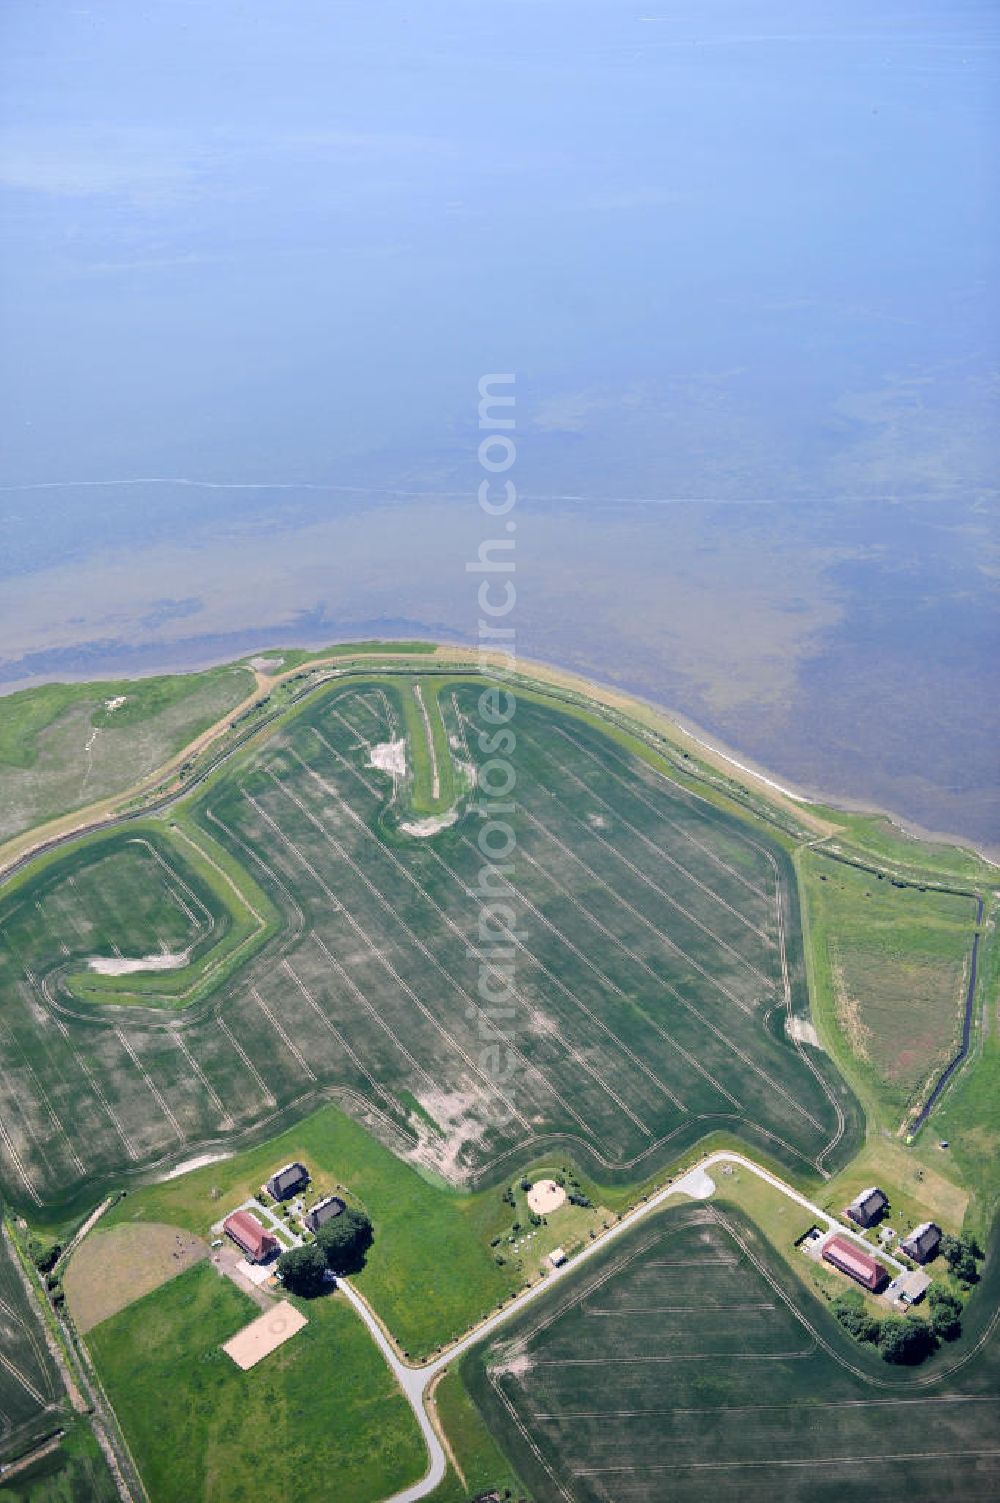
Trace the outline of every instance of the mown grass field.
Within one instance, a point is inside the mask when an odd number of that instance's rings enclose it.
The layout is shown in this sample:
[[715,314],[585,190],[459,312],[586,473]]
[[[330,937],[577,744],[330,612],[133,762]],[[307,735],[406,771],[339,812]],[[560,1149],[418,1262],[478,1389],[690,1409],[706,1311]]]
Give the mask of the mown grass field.
[[761,1233],[733,1206],[670,1209],[629,1234],[514,1322],[498,1339],[464,1359],[462,1375],[537,1503],[661,1503],[664,1498],[827,1503],[905,1496],[912,1503],[995,1498],[1000,1484],[1000,1353],[995,1321],[996,1257],[976,1317],[962,1341],[916,1372],[889,1367],[847,1340],[820,1303],[789,1284],[788,1273]]
[[[512,869],[489,875],[512,928],[493,929],[513,983],[500,1013],[488,1000],[507,979],[495,956],[481,957],[481,814],[463,803],[460,820],[428,839],[404,834],[392,776],[372,766],[373,748],[399,735],[410,679],[396,676],[331,687],[231,762],[160,823],[161,860],[145,861],[132,824],[51,856],[13,882],[1,906],[0,1173],[10,1195],[41,1221],[57,1222],[129,1175],[273,1128],[331,1095],[405,1157],[455,1183],[495,1183],[546,1151],[567,1152],[604,1183],[638,1181],[711,1131],[730,1130],[800,1174],[831,1170],[849,1156],[861,1133],[858,1106],[819,1052],[788,1037],[788,1018],[808,1016],[794,875],[784,850],[757,827],[697,797],[574,715],[525,696],[517,707]],[[421,674],[425,698],[458,761],[483,761],[480,682]],[[127,958],[186,943],[211,981],[177,996],[185,974],[164,971],[96,981],[81,1001],[86,959],[110,943]],[[220,960],[241,903],[269,924],[258,946]],[[172,1015],[150,1005],[164,995],[186,1003]]]
[[61,1277],[68,1307],[76,1331],[81,1335],[177,1275],[209,1253],[209,1243],[179,1227],[140,1220],[134,1224],[99,1227],[87,1235],[73,1253]]
[[823,1031],[852,1077],[860,1077],[886,1125],[896,1129],[907,1113],[920,1106],[960,1042],[977,909],[974,897],[900,883],[825,856],[821,851],[804,850],[798,858],[815,965],[815,1004]]
[[257,1306],[204,1262],[95,1327],[87,1343],[153,1503],[240,1503],[249,1496],[288,1497],[307,1503],[336,1497],[339,1503],[375,1503],[422,1475],[427,1456],[414,1417],[362,1323],[343,1299],[333,1295],[300,1304],[309,1325],[250,1371],[240,1371],[219,1345],[259,1314]]
[[30,1450],[38,1440],[63,1427],[69,1411],[68,1401],[56,1367],[48,1350],[39,1316],[29,1301],[14,1262],[16,1256],[5,1227],[0,1229],[0,1461],[8,1461]]
[[[117,682],[48,685],[19,691],[0,698],[0,842],[55,817],[132,787],[247,697],[255,683],[250,671],[235,664],[200,673]],[[109,710],[107,703],[123,696],[125,702]]]

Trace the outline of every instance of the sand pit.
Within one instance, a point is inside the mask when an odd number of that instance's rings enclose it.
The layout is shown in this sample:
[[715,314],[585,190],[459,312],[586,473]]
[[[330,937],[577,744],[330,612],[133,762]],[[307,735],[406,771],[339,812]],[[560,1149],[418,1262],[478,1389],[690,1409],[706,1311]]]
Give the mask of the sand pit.
[[401,738],[373,746],[370,750],[369,766],[388,772],[394,776],[405,777],[406,767],[406,740]]
[[306,1318],[288,1301],[283,1301],[256,1319],[223,1344],[223,1349],[241,1369],[248,1370],[294,1335],[307,1324]]
[[219,1153],[206,1153],[183,1161],[159,1177],[162,1182],[173,1180],[197,1169],[214,1163],[223,1161],[233,1156],[231,1152],[221,1152]]
[[421,838],[431,836],[456,823],[459,817],[459,810],[455,808],[442,815],[428,817],[420,820],[401,823],[399,827],[402,832],[414,837]]
[[818,1049],[822,1047],[815,1025],[811,1021],[794,1016],[788,1016],[786,1023],[786,1030],[789,1037],[796,1041],[807,1043]]
[[538,1215],[549,1214],[563,1205],[567,1198],[565,1189],[550,1179],[536,1181],[527,1193],[527,1202],[531,1211]]
[[190,952],[186,950],[181,952],[161,952],[138,958],[111,957],[93,957],[88,960],[90,970],[100,975],[119,976],[143,972],[170,971],[180,969],[189,963]]

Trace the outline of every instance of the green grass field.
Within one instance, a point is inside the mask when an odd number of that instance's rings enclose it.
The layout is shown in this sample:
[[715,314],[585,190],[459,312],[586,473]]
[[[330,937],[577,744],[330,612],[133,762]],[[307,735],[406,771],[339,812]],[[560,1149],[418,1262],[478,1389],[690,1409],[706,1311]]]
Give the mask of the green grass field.
[[451,1466],[446,1478],[430,1496],[429,1503],[466,1503],[484,1493],[497,1492],[504,1498],[506,1488],[512,1498],[524,1497],[524,1487],[486,1426],[482,1416],[469,1396],[456,1369],[447,1372],[435,1389],[433,1397],[437,1412],[461,1475]]
[[376,656],[396,655],[433,656],[438,650],[437,643],[417,640],[390,640],[371,639],[366,640],[339,642],[317,650],[277,648],[257,654],[266,658],[280,657],[282,670],[333,657]]
[[450,811],[462,795],[472,790],[472,776],[461,769],[471,764],[462,761],[464,749],[460,736],[454,733],[450,739],[439,700],[439,694],[448,694],[447,682],[427,676],[399,686],[400,699],[403,705],[408,754],[411,765],[402,791],[407,813],[413,817],[439,816]]
[[972,941],[976,926],[975,898],[909,885],[825,857],[821,851],[805,850],[798,855],[804,902],[814,953],[814,1004],[822,1033],[851,1079],[857,1079],[876,1117],[893,1131],[923,1100],[960,1042]]
[[225,1503],[253,1496],[288,1496],[304,1503],[336,1497],[339,1503],[375,1503],[421,1475],[427,1460],[413,1415],[362,1323],[342,1298],[328,1296],[301,1304],[309,1325],[247,1373],[239,1370],[219,1345],[260,1313],[254,1303],[203,1262],[104,1322],[89,1334],[88,1345],[153,1503]]
[[1000,1485],[1000,1353],[995,1314],[996,1259],[967,1336],[918,1371],[890,1367],[845,1338],[821,1302],[795,1286],[763,1235],[733,1206],[670,1209],[629,1234],[516,1320],[498,1339],[464,1359],[461,1375],[538,1503],[683,1503],[701,1499],[822,1503],[904,1496],[913,1503],[994,1498]]
[[[133,882],[118,859],[134,838],[134,826],[55,853],[19,877],[0,905],[0,984],[6,997],[0,1039],[0,1175],[11,1196],[41,1221],[58,1222],[127,1176],[302,1116],[330,1093],[413,1162],[457,1184],[496,1183],[546,1152],[567,1152],[604,1184],[640,1181],[710,1132],[731,1131],[799,1174],[812,1175],[846,1161],[861,1136],[858,1106],[818,1052],[788,1036],[788,1018],[808,1016],[794,874],[785,851],[762,830],[691,793],[582,719],[532,698],[518,704],[513,870],[494,872],[477,845],[483,817],[474,808],[431,839],[406,836],[394,818],[392,777],[371,765],[373,748],[393,735],[411,681],[399,675],[340,683],[318,694],[217,772],[163,823],[172,858]],[[170,995],[186,978],[171,971],[100,980],[116,994],[114,1005],[78,1001],[81,956],[92,954],[96,923],[126,957],[188,942],[198,912],[177,885],[183,859],[189,886],[210,914],[214,894],[184,834],[217,857],[245,894],[260,890],[278,917],[260,948],[219,969],[177,1018],[135,1005],[143,990]],[[484,761],[479,682],[445,676],[437,700],[455,756]],[[483,868],[500,906],[482,913]]]
[[[149,774],[244,699],[254,687],[253,675],[244,668],[232,665],[200,673],[126,681],[47,685],[15,692],[0,699],[0,842],[69,811],[124,791]],[[125,701],[111,709],[107,706],[120,697]]]

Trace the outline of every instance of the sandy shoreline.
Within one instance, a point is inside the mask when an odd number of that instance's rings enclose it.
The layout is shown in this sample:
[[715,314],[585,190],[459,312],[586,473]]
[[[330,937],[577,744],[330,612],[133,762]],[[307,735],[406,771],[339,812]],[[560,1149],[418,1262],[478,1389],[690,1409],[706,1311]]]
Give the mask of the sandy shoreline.
[[[605,704],[612,700],[630,703],[661,719],[667,726],[734,770],[741,781],[747,781],[805,808],[817,805],[850,813],[884,818],[903,836],[938,845],[949,845],[974,852],[991,866],[1000,867],[1000,847],[948,830],[933,830],[889,808],[860,799],[779,779],[770,771],[758,766],[744,754],[685,715],[659,702],[606,681],[538,659],[521,658],[517,667],[530,676],[537,669],[541,677],[571,685]],[[244,661],[255,654],[275,657],[293,648],[319,653],[344,642],[374,640],[370,635],[335,640],[297,639],[292,633],[279,646],[261,647],[258,641],[243,654],[193,652],[179,660],[134,671],[110,668],[0,684],[0,696],[51,682],[85,683],[191,673]],[[438,662],[476,655],[476,645],[414,635],[406,640],[430,641],[439,649]]]

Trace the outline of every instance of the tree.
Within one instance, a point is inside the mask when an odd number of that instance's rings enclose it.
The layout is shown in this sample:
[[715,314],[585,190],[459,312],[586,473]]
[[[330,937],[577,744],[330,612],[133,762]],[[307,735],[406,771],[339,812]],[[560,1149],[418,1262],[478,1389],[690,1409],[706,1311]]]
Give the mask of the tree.
[[928,1300],[931,1310],[931,1326],[937,1336],[943,1340],[954,1340],[961,1332],[962,1304],[956,1296],[948,1290],[932,1285],[928,1294]]
[[29,1251],[37,1269],[43,1273],[49,1273],[61,1256],[62,1249],[60,1243],[54,1243],[46,1248],[33,1237],[29,1245]]
[[955,1237],[945,1234],[941,1240],[940,1249],[952,1272],[961,1283],[970,1285],[978,1281],[978,1272],[976,1266],[976,1258],[980,1251],[974,1239],[967,1240],[960,1237]]
[[915,1365],[923,1361],[934,1348],[935,1341],[934,1334],[924,1322],[891,1317],[881,1321],[878,1339],[878,1348],[881,1356],[887,1362],[899,1365]]
[[857,1291],[846,1291],[834,1299],[831,1306],[832,1312],[847,1332],[857,1341],[877,1343],[880,1335],[880,1321],[866,1311],[863,1298]]
[[348,1208],[320,1227],[316,1235],[317,1244],[324,1254],[328,1267],[336,1273],[350,1274],[359,1271],[364,1265],[367,1253],[374,1239],[371,1221],[363,1212]]
[[322,1293],[326,1286],[327,1260],[321,1248],[313,1243],[284,1252],[278,1261],[278,1271],[285,1286],[293,1293],[305,1298],[312,1298]]

